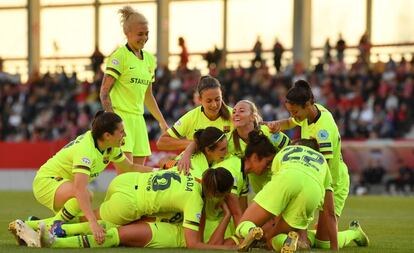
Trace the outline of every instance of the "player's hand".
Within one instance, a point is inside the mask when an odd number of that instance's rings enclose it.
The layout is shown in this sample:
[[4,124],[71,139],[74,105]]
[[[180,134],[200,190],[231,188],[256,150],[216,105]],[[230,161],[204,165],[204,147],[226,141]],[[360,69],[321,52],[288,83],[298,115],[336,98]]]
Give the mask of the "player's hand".
[[104,243],[105,239],[105,232],[104,228],[95,221],[96,222],[90,222],[90,224],[91,230],[94,236],[95,241],[100,245]]
[[165,123],[159,123],[159,126],[163,134],[164,133],[169,129],[169,126]]
[[174,155],[167,155],[163,157],[159,160],[158,165],[161,169],[169,169],[169,166],[166,166],[172,161],[174,161],[175,157]]
[[177,164],[178,170],[180,173],[184,173],[184,175],[188,175],[191,167],[191,154],[186,154],[186,152],[184,152],[181,159],[179,160]]
[[281,124],[277,121],[263,121],[259,123],[262,125],[266,125],[269,129],[271,133],[273,133],[280,132],[281,130]]

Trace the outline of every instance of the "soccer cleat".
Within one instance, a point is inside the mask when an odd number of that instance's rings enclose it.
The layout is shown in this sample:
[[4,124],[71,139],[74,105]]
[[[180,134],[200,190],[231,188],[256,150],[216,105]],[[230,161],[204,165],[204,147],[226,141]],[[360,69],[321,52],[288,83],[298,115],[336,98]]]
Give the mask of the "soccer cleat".
[[26,246],[26,244],[24,240],[20,239],[18,235],[17,234],[16,225],[17,227],[17,219],[16,221],[10,222],[8,225],[8,230],[12,233],[15,238],[17,245],[24,246]]
[[299,237],[298,233],[293,231],[290,231],[287,238],[283,244],[283,245],[280,252],[283,253],[292,253],[296,251],[297,249],[297,245]]
[[38,231],[40,239],[40,243],[42,248],[50,248],[52,245],[56,240],[56,236],[53,234],[52,234],[50,230],[48,230],[46,225],[44,222],[40,222],[42,223],[39,223],[39,231]]
[[31,221],[40,220],[40,218],[36,216],[29,216],[27,219],[27,221]]
[[244,239],[239,245],[238,247],[238,251],[248,251],[251,247],[254,242],[261,239],[263,236],[263,232],[262,228],[258,227],[253,227],[255,228],[252,228]]
[[59,238],[66,237],[66,231],[62,228],[62,224],[64,224],[64,222],[60,220],[55,220],[50,228],[50,233],[54,235]]
[[40,242],[40,238],[39,234],[21,220],[16,220],[13,225],[17,236],[26,243],[28,247],[39,247],[41,246]]
[[365,232],[362,229],[360,225],[358,220],[355,220],[350,223],[349,228],[350,230],[354,230],[358,232],[359,233],[359,237],[353,240],[357,245],[361,247],[365,247],[369,245],[369,239]]

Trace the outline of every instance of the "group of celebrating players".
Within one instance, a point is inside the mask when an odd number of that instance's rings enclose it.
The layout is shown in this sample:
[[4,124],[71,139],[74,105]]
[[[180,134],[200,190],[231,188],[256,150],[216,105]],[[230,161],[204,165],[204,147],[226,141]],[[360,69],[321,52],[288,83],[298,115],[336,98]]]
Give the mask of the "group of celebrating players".
[[[186,113],[169,128],[160,111],[152,92],[155,70],[155,58],[143,49],[148,37],[148,25],[145,16],[127,6],[120,10],[124,32],[128,42],[109,56],[100,95],[104,111],[99,111],[93,119],[92,128],[69,143],[39,169],[33,182],[33,190],[36,200],[54,212],[54,216],[44,219],[15,220],[8,225],[19,244],[32,247],[71,248],[127,246],[136,247],[161,248],[183,247],[201,249],[237,249],[244,252],[253,247],[261,247],[282,252],[292,252],[313,247],[338,250],[353,241],[359,246],[368,246],[369,240],[357,221],[351,222],[349,230],[338,232],[337,223],[349,192],[349,173],[341,155],[341,141],[338,129],[330,112],[315,102],[309,85],[305,80],[296,81],[286,95],[285,105],[291,118],[270,122],[263,122],[254,103],[242,99],[232,109],[223,102],[220,82],[212,76],[204,76],[198,81],[197,92],[201,105]],[[145,166],[145,159],[151,154],[144,117],[144,104],[158,121],[163,132],[157,143],[159,150],[184,150],[178,157],[161,159],[158,169]],[[111,161],[115,165],[118,174],[109,185],[105,199],[96,210],[91,207],[92,194],[87,187],[107,166]],[[301,127],[301,139],[291,140],[283,131],[297,126]],[[309,229],[317,210],[320,216],[315,230]],[[247,195],[252,191],[257,195],[248,204]]]

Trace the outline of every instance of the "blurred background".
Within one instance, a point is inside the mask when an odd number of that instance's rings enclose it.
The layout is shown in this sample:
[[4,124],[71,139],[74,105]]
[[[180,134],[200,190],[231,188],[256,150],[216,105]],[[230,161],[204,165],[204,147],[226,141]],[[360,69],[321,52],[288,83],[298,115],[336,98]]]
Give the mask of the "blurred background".
[[[356,194],[412,194],[414,181],[414,34],[411,30],[414,25],[414,1],[408,0],[155,0],[128,1],[112,0],[0,0],[0,15],[0,189],[31,189],[31,181],[36,169],[68,141],[87,130],[94,113],[100,109],[99,92],[106,58],[119,46],[126,43],[117,11],[126,4],[145,14],[149,22],[150,37],[145,49],[156,55],[158,60],[154,92],[161,110],[170,125],[187,111],[195,106],[194,89],[200,76],[207,74],[217,77],[222,83],[225,102],[232,106],[241,99],[249,99],[255,102],[265,121],[289,117],[283,105],[284,94],[295,80],[305,79],[310,82],[317,101],[327,107],[334,115],[343,139],[343,154],[352,176],[352,192]],[[147,125],[150,138],[155,141],[160,133],[157,122],[147,113]],[[153,155],[148,163],[153,164],[165,153],[157,151],[153,144]],[[103,189],[112,174],[102,183],[98,181],[96,187]],[[298,134],[297,129],[287,133],[293,138]]]

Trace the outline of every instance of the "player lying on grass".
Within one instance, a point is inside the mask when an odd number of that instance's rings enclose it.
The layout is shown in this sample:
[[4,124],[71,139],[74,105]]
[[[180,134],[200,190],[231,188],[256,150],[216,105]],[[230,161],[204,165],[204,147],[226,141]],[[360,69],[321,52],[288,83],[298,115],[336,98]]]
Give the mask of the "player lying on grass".
[[[124,141],[125,134],[122,120],[116,113],[99,111],[96,114],[92,123],[92,130],[81,135],[61,149],[58,153],[51,158],[39,169],[33,182],[33,192],[37,201],[57,214],[48,220],[40,220],[53,222],[55,220],[70,221],[82,212],[86,219],[89,223],[93,234],[98,241],[102,240],[104,236],[104,230],[98,223],[91,206],[92,193],[87,189],[88,183],[94,180],[107,166],[109,162],[113,162],[124,171],[135,171],[148,172],[154,169],[146,166],[132,164],[125,156],[120,148]],[[39,221],[27,221],[28,225],[37,228]],[[13,233],[15,233],[14,223],[9,223],[9,230]]]
[[[318,207],[322,207],[325,198],[331,201],[333,205],[325,205],[326,211],[333,214],[331,217],[335,219],[332,192],[330,187],[331,181],[328,165],[322,154],[318,152],[318,146],[316,140],[312,140],[301,139],[293,142],[294,145],[284,148],[275,156],[270,156],[254,164],[255,169],[259,171],[265,169],[269,164],[269,158],[272,162],[272,178],[256,196],[251,204],[243,215],[242,220],[236,230],[236,235],[246,240],[239,246],[240,251],[248,249],[253,241],[260,239],[263,235],[263,230],[259,227],[275,216],[280,217],[274,229],[274,234],[279,237],[275,242],[274,249],[281,249],[282,252],[289,252],[289,250],[296,250],[296,246],[299,236],[295,231],[305,231],[313,219],[313,214]],[[332,222],[332,229],[330,227],[331,249],[337,249],[336,232],[335,222]],[[257,136],[264,142],[269,141],[262,135]],[[283,245],[285,241],[289,242]]]
[[[43,223],[39,224],[39,231],[35,231],[28,227],[24,228],[24,232],[20,233],[25,240],[38,247],[63,248],[115,247],[120,246],[155,248],[186,248],[186,243],[183,226],[180,224],[174,224],[163,222],[145,221],[146,219],[121,226],[117,226],[111,223],[100,220],[99,223],[105,227],[107,232],[104,244],[98,244],[90,234],[90,230],[87,224],[56,224],[50,228]],[[215,245],[223,244],[223,238],[225,230],[231,218],[231,213],[224,202],[222,206],[225,214],[224,217],[211,238],[208,244]],[[203,229],[201,224],[198,236],[202,237]],[[202,222],[204,217],[202,215]]]
[[[181,175],[177,172],[169,171],[164,171],[149,173],[126,173],[118,176],[110,183],[105,200],[101,205],[97,214],[100,219],[116,225],[126,225],[139,219],[145,215],[151,215],[160,212],[183,212],[184,219],[182,224],[186,247],[190,248],[207,249],[227,249],[231,246],[213,245],[209,245],[202,242],[202,238],[199,234],[200,221],[203,207],[204,199],[211,198],[222,198],[229,193],[233,185],[233,179],[230,173],[224,168],[206,170],[201,181],[197,178],[191,175]],[[37,238],[29,235],[30,233],[24,223],[16,222],[23,225],[17,229],[17,235],[24,239],[29,246],[39,246]],[[109,229],[108,237],[101,241],[94,240],[89,242],[95,247],[99,245],[112,245],[117,237],[118,229]],[[82,239],[91,239],[92,237],[82,237]]]

